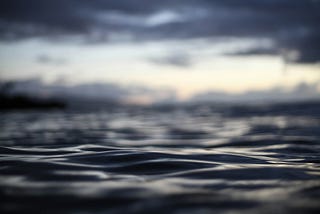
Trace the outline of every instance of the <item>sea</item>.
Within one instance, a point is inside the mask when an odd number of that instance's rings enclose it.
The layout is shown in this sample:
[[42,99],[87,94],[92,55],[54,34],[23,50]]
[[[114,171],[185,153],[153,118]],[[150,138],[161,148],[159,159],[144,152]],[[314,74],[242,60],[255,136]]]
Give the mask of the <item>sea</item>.
[[106,213],[110,214],[135,213],[155,214],[160,213],[171,214],[197,214],[222,213],[229,214],[244,213],[249,214],[304,213],[320,213],[320,102],[303,102],[299,103],[257,104],[199,104],[148,106],[123,106],[87,110],[83,109],[10,111],[0,112],[0,213],[65,213],[69,214]]

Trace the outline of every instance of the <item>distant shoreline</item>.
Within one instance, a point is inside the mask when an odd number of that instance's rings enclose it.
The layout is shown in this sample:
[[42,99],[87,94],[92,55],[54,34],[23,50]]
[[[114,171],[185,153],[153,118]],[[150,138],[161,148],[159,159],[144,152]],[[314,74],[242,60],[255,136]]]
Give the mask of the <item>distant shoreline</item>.
[[12,110],[33,109],[65,109],[67,104],[62,101],[53,99],[46,99],[32,98],[28,96],[20,94],[14,95],[9,95],[1,94],[0,97],[1,102],[0,105],[0,110]]

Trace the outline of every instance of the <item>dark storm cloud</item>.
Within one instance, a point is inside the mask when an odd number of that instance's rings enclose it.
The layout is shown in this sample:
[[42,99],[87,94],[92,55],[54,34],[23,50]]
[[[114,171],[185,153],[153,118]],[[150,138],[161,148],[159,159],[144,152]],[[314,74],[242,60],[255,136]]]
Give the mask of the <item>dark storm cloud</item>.
[[320,0],[225,0],[221,1],[209,0],[164,0],[160,1],[152,0],[64,0],[49,1],[41,0],[1,0],[0,5],[0,39],[5,40],[11,40],[38,37],[48,38],[74,35],[78,35],[89,41],[101,42],[112,41],[112,37],[121,35],[125,37],[140,41],[160,39],[168,40],[173,39],[206,38],[228,37],[262,39],[267,38],[273,41],[273,46],[267,49],[240,50],[233,55],[258,54],[279,54],[286,55],[294,51],[298,52],[300,56],[293,61],[303,63],[311,63],[320,61]]

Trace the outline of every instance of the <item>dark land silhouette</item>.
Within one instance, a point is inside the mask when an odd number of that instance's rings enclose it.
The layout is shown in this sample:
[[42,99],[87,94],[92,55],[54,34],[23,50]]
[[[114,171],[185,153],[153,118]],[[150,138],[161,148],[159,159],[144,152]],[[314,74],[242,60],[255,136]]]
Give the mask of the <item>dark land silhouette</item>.
[[61,100],[49,98],[48,99],[38,98],[38,97],[20,93],[11,93],[11,90],[14,85],[14,83],[8,82],[0,84],[0,110],[4,110],[25,109],[62,109],[66,107],[66,103]]

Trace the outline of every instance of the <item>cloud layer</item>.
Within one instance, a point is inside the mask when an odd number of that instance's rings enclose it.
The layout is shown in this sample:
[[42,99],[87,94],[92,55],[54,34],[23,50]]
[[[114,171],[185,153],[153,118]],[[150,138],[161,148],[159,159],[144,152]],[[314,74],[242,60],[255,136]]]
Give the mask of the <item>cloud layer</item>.
[[[223,37],[236,38],[269,39],[273,42],[269,47],[257,46],[249,50],[242,50],[228,53],[232,55],[273,54],[282,55],[288,62],[311,63],[320,62],[320,1],[314,0],[226,0],[222,1],[210,0],[164,0],[160,1],[152,0],[93,0],[89,1],[83,0],[58,0],[54,1],[44,0],[1,0],[0,5],[0,40],[5,41],[14,41],[18,39],[24,39],[37,37],[53,40],[68,41],[68,37],[75,37],[84,42],[144,41],[207,38],[213,39]],[[183,64],[187,61],[171,57],[168,62],[174,64]]]
[[73,86],[57,83],[46,84],[38,79],[30,79],[11,82],[13,86],[10,90],[10,93],[20,93],[29,95],[33,97],[46,98],[55,98],[64,99],[67,101],[71,102],[75,100],[95,102],[107,102],[138,104],[165,103],[176,100],[176,95],[175,91],[167,88],[150,88],[138,85],[126,85],[126,86],[113,83],[92,83],[73,85]]
[[170,104],[185,102],[196,103],[211,102],[209,103],[232,102],[240,103],[255,102],[280,102],[297,101],[320,100],[320,83],[316,83],[308,84],[303,82],[290,89],[278,86],[267,90],[252,90],[239,94],[235,94],[214,90],[198,93],[184,101],[180,100],[174,90],[166,88],[153,88],[136,85],[127,86],[111,83],[91,83],[69,86],[57,83],[45,84],[40,79],[30,79],[13,82],[13,88],[9,91],[12,93],[21,93],[31,95],[32,97],[47,98],[56,98],[63,99],[71,103],[76,100],[84,103],[84,101],[90,101],[87,103],[111,103],[109,102],[128,104]]
[[239,94],[229,94],[224,92],[216,91],[209,91],[197,94],[193,96],[190,100],[192,102],[270,102],[274,101],[278,102],[293,101],[320,100],[320,94],[319,92],[320,88],[320,84],[318,83],[309,84],[305,83],[300,83],[293,88],[289,90],[283,87],[276,87],[266,90],[253,90],[249,91]]

